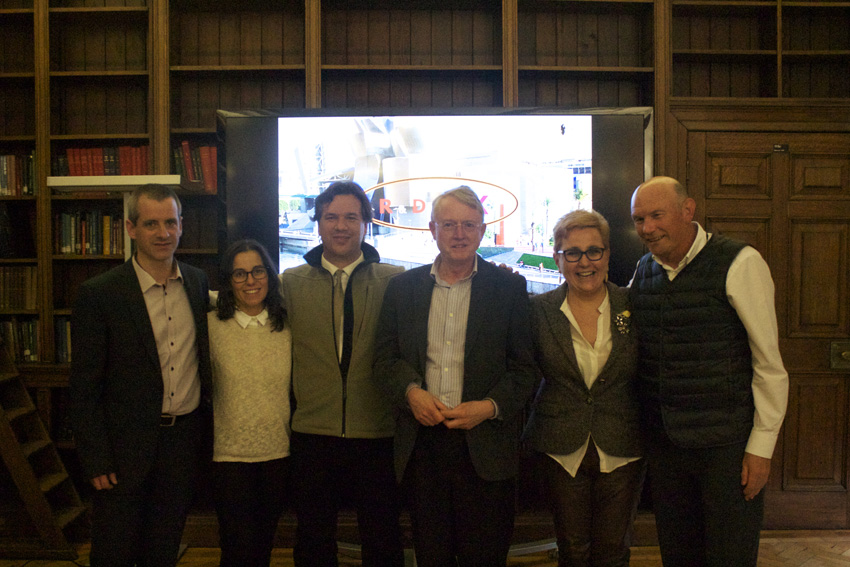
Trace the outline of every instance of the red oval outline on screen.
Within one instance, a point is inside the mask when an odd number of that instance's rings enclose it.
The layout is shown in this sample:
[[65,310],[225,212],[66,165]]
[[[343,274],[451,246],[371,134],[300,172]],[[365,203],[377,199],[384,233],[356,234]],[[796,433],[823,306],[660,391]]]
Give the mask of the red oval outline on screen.
[[[496,219],[483,223],[486,225],[494,224],[503,220],[510,216],[517,211],[519,204],[518,199],[514,193],[504,187],[493,183],[475,179],[443,176],[428,176],[424,177],[420,177],[400,179],[382,183],[375,185],[364,191],[367,194],[380,188],[397,183],[425,180],[433,180],[437,179],[463,181],[486,185],[490,186],[505,192],[514,200],[514,206],[512,210],[506,214]],[[372,222],[385,227],[407,230],[426,231],[430,231],[430,228],[420,228],[388,223],[373,219]]]

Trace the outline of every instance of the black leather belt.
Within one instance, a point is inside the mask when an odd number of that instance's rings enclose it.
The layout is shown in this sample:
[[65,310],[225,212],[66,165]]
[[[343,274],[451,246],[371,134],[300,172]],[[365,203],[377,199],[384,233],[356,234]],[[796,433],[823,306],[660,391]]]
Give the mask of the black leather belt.
[[161,414],[160,419],[160,427],[171,427],[175,425],[180,421],[185,418],[193,414],[194,412],[189,413],[180,415],[166,414]]

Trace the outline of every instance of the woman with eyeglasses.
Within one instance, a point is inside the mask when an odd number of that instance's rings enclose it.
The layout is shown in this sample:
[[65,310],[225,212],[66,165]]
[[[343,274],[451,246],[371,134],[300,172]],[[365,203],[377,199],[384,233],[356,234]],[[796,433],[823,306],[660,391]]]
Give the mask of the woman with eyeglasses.
[[219,524],[222,567],[268,567],[276,528],[283,509],[289,451],[291,337],[279,289],[279,281],[268,253],[262,245],[252,240],[240,240],[231,245],[224,254],[220,266],[220,290],[215,311],[208,314],[210,349],[213,377],[214,440],[213,469],[216,508]]
[[554,228],[554,258],[566,282],[560,288],[531,298],[535,354],[542,378],[524,436],[535,453],[535,462],[553,512],[560,567],[628,567],[632,528],[644,476],[637,397],[635,389],[636,347],[634,334],[630,332],[630,315],[626,291],[607,281],[609,261],[609,225],[602,215],[594,211],[578,210],[561,217]]

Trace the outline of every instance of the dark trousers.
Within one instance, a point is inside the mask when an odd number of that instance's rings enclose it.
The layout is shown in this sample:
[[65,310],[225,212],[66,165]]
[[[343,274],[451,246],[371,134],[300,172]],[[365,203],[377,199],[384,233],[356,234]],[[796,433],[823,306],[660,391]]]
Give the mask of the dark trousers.
[[557,461],[542,452],[537,455],[538,469],[546,487],[546,492],[553,514],[558,547],[558,567],[628,567],[633,525],[645,472],[644,460],[633,461],[608,473],[601,473],[598,452],[592,441],[574,478]]
[[416,444],[405,474],[405,487],[409,498],[417,567],[444,567],[457,565],[461,567],[496,567],[505,565],[512,535],[515,510],[515,480],[487,481],[478,476],[472,463],[464,432],[439,425],[432,427],[421,427]]
[[757,563],[759,538],[763,514],[763,492],[750,502],[745,500],[741,483],[741,472],[745,443],[700,449],[685,449],[674,446],[663,433],[652,435],[648,454],[649,478],[663,564],[667,567],[755,567]]
[[[201,437],[204,421],[197,411],[178,420],[173,427],[159,427],[159,443],[155,454],[151,456],[150,470],[140,482],[128,482],[121,471],[117,471],[118,483],[113,489],[96,491],[93,500],[93,518],[90,561],[92,567],[170,567],[176,565],[182,535],[198,475],[200,459]],[[132,443],[131,439],[123,442]]]
[[370,439],[341,438],[293,432],[291,440],[292,456],[292,481],[297,521],[294,560],[297,567],[332,567],[338,565],[336,536],[338,512],[349,505],[356,510],[361,544],[361,555],[363,567],[401,567],[404,561],[399,520],[400,508],[399,490],[394,475],[392,438]]
[[288,489],[287,474],[289,459],[275,459],[262,462],[217,462],[213,464],[216,512],[218,517],[221,554],[220,567],[269,567],[276,529],[284,506],[284,496]]

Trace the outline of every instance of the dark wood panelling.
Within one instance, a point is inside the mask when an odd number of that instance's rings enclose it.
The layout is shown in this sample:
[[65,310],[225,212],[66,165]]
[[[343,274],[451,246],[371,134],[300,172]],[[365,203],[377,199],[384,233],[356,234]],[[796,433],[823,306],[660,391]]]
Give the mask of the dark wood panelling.
[[708,152],[706,162],[708,170],[707,174],[706,199],[731,198],[768,199],[772,197],[772,182],[770,162],[770,154],[752,152],[749,156],[740,152],[732,154],[727,154],[716,152]]
[[690,5],[674,7],[673,28],[673,50],[776,50],[776,6],[760,7],[735,7],[724,14],[716,10]]
[[838,5],[828,10],[821,10],[822,6],[783,6],[782,23],[783,30],[782,45],[784,50],[822,51],[831,50],[850,50],[850,31],[846,24],[846,20],[850,15],[850,7]]
[[501,59],[500,26],[501,22],[498,11],[491,8],[474,10],[380,9],[367,10],[331,7],[323,11],[322,26],[325,31],[322,35],[323,64],[332,66],[347,65],[423,65],[443,67],[477,65],[498,65]]
[[303,73],[283,71],[256,71],[251,73],[215,74],[208,72],[183,72],[172,75],[172,127],[177,129],[186,128],[197,128],[214,129],[217,109],[304,108],[304,90]]
[[143,71],[147,69],[147,11],[127,12],[117,20],[105,17],[103,13],[61,13],[62,22],[51,28],[51,71]]
[[802,155],[794,153],[791,157],[792,161],[792,175],[791,198],[811,198],[815,197],[845,200],[850,198],[850,155]]
[[84,281],[104,272],[118,265],[123,260],[96,260],[76,261],[70,260],[54,262],[53,275],[56,282],[62,282],[62,285],[53,286],[53,303],[55,309],[70,309],[80,286]]
[[0,20],[0,73],[33,73],[34,67],[34,61],[31,37],[33,30],[32,14],[22,14]]
[[850,319],[847,312],[847,294],[843,292],[847,287],[847,262],[849,225],[845,222],[819,222],[800,220],[793,220],[790,227],[791,247],[790,254],[791,258],[789,316],[789,336],[795,337],[828,336],[847,336],[850,331]]
[[850,56],[850,50],[842,56],[832,56],[815,59],[807,57],[789,55],[785,57],[786,63],[783,67],[783,96],[789,98],[850,98],[850,76],[847,72],[847,60]]
[[775,96],[776,86],[776,71],[775,62],[763,56],[754,56],[744,57],[726,56],[709,60],[704,56],[693,54],[681,54],[674,57],[673,70],[673,96],[682,97],[731,97],[746,98]]
[[[844,379],[836,376],[830,377],[798,375],[791,379],[789,410],[784,425],[786,438],[791,440],[785,451],[783,478],[783,489],[787,491],[803,490],[808,491],[831,491],[843,493],[847,490],[845,464],[847,460],[845,436],[847,432],[847,425],[836,418],[844,414],[844,406],[846,402],[846,384]],[[817,443],[808,442],[817,438]]]
[[0,78],[1,81],[5,83],[4,87],[0,92],[0,136],[35,136],[35,110],[30,102],[34,96],[34,86],[31,79],[20,79]]
[[754,218],[750,219],[740,218],[725,218],[706,215],[706,224],[705,228],[708,232],[721,234],[747,243],[755,248],[764,257],[769,258],[771,255],[769,233],[770,235],[770,218]]
[[54,79],[51,91],[51,135],[100,135],[143,134],[147,133],[147,76],[126,76],[120,81],[108,80],[101,78],[64,77]]
[[[674,0],[671,38],[673,47],[673,97],[760,98],[826,98],[847,99],[850,95],[850,78],[843,69],[850,54],[850,9],[843,3],[819,2],[788,4],[776,2],[750,3],[725,3],[720,10],[717,5]],[[776,19],[781,11],[781,23]]]
[[170,39],[170,52],[171,66],[226,66],[231,65],[254,66],[296,66],[304,64],[304,36],[303,13],[290,8],[282,11],[259,11],[255,12],[173,11]]
[[322,95],[324,106],[330,108],[355,107],[417,107],[421,106],[442,108],[479,106],[484,107],[500,106],[501,102],[501,84],[497,76],[484,72],[475,74],[467,73],[457,74],[452,72],[424,74],[417,72],[373,72],[368,75],[354,71],[337,71],[323,75]]
[[137,7],[146,5],[146,0],[50,0],[51,7],[76,7],[80,8],[101,7]]
[[631,79],[624,75],[611,74],[609,79],[601,79],[598,74],[592,75],[581,73],[520,71],[519,106],[556,106],[568,108],[595,107],[619,107],[642,106],[652,97],[651,75]]
[[598,11],[582,6],[570,5],[571,9],[563,8],[554,12],[521,9],[519,13],[519,65],[524,66],[580,66],[590,67],[651,66],[651,50],[646,48],[651,38],[652,23],[650,9],[642,12],[633,9],[608,9]]

